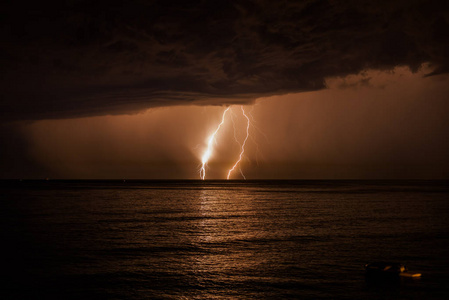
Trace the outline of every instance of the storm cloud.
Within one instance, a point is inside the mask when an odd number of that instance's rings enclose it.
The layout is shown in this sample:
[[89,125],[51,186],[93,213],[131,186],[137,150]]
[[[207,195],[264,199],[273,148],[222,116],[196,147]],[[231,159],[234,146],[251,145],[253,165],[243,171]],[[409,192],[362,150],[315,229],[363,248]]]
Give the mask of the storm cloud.
[[340,77],[370,69],[388,70],[398,66],[407,66],[415,72],[424,62],[432,63],[434,75],[449,71],[449,5],[447,1],[217,1],[80,1],[72,0],[53,3],[10,1],[3,5],[1,22],[2,48],[0,55],[2,69],[0,113],[3,121],[60,118],[131,113],[153,107],[192,104],[221,105],[250,102],[256,98],[325,88],[325,78]]

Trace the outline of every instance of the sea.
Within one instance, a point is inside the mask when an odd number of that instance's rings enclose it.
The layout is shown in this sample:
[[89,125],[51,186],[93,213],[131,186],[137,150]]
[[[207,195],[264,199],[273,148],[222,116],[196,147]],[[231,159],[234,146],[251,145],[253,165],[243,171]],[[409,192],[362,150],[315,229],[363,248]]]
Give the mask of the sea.
[[[2,257],[1,268],[0,299],[449,299],[449,181],[353,181],[341,180],[328,181],[300,180],[224,181],[66,180],[2,180],[0,184],[0,212]],[[422,277],[372,282],[365,277],[365,264],[379,261],[403,263],[412,272],[422,273]]]

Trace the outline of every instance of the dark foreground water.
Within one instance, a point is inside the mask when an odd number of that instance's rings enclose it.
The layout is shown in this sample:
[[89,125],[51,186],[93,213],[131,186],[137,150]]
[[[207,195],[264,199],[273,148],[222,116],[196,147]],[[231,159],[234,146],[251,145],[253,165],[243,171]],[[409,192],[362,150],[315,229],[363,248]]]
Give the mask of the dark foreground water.
[[[2,181],[0,205],[2,261],[1,299],[284,299],[449,299],[449,182],[395,181],[386,182],[362,181],[249,181],[241,182],[213,181],[209,182],[191,181]],[[364,281],[364,263],[381,260],[400,262],[423,274],[421,279],[376,283]]]

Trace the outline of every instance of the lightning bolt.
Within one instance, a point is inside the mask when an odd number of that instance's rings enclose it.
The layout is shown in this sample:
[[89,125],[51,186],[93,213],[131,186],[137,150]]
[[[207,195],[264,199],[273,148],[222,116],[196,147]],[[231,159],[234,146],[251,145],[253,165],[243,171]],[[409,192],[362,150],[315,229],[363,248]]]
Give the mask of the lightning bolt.
[[[241,149],[240,154],[238,159],[230,170],[228,171],[227,178],[229,180],[232,173],[239,164],[241,162],[245,149],[246,141],[248,140],[249,134],[250,120],[248,116],[247,116],[243,107],[242,105],[241,107],[242,113],[245,118],[246,118],[247,122],[246,132],[246,136],[242,144],[241,145]],[[240,168],[240,172],[244,179],[246,180],[246,178]]]
[[216,129],[213,134],[209,136],[207,144],[207,148],[202,157],[202,165],[200,171],[200,176],[202,180],[204,180],[206,175],[206,166],[212,154],[213,146],[213,142],[214,144],[216,134],[217,134],[221,127],[224,123],[226,114],[230,108],[230,106],[226,108],[226,109],[223,113],[221,122]]

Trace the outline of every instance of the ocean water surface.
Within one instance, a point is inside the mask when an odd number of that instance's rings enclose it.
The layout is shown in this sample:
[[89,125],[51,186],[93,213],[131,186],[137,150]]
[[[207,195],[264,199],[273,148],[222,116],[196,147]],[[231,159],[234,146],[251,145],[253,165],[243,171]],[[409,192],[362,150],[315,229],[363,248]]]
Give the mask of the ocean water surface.
[[[449,186],[447,181],[56,181],[10,181],[1,181],[0,211],[3,257],[0,299],[449,299]],[[364,279],[364,264],[375,261],[391,261],[404,263],[410,270],[422,273],[421,279],[404,279],[393,282],[371,282]]]

